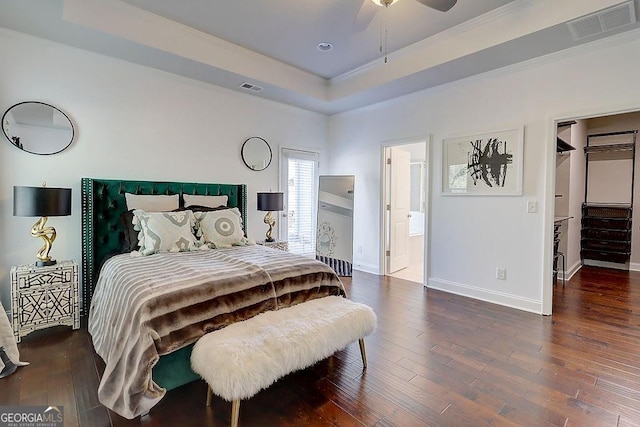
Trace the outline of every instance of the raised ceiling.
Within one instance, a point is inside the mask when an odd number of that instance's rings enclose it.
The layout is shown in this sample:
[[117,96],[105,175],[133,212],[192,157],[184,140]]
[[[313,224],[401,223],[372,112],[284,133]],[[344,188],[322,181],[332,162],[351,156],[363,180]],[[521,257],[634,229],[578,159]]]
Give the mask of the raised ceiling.
[[[234,0],[222,1],[200,0],[0,0],[0,26],[236,90],[245,82],[264,89],[247,93],[327,114],[339,113],[573,47],[639,27],[635,21],[579,40],[574,39],[566,22],[630,2],[611,0],[461,0],[447,13],[427,8],[414,0],[400,0],[385,12],[381,7],[368,28],[356,29],[354,22],[361,6],[376,7],[368,0]],[[389,62],[385,64],[379,51],[381,20],[387,14]],[[322,52],[315,48],[321,41],[334,44],[334,50]]]
[[[399,0],[386,11],[369,0],[240,0],[226,1],[192,0],[186,8],[182,2],[171,0],[126,0],[127,2],[159,15],[325,78],[334,78],[382,58],[379,50],[381,24],[386,20],[388,31],[388,51],[394,51],[424,39],[505,5],[514,0],[460,0],[456,6],[445,13],[427,7],[414,0]],[[356,28],[355,21],[361,7],[377,11],[367,27],[363,29]],[[315,47],[322,42],[330,42],[335,48],[329,52],[321,52]]]

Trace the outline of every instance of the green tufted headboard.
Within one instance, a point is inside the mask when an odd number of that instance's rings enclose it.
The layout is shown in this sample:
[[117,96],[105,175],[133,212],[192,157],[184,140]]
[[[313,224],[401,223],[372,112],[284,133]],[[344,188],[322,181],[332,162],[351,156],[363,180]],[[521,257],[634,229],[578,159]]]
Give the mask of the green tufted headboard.
[[[124,231],[119,217],[127,210],[124,193],[170,195],[174,194],[209,195],[228,195],[228,207],[237,207],[242,213],[243,227],[246,227],[246,207],[247,203],[246,184],[220,184],[165,182],[110,180],[89,178],[82,178],[81,186],[82,190],[82,282],[83,314],[87,315],[88,311],[101,264],[106,255],[120,249]],[[180,196],[180,206],[184,203]]]

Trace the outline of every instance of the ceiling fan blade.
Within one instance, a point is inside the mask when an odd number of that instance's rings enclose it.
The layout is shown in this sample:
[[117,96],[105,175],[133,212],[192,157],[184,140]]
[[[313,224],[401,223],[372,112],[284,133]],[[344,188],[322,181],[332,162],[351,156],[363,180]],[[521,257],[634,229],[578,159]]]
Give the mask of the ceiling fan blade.
[[445,12],[451,9],[457,2],[457,0],[415,0],[424,5],[440,11]]
[[369,0],[362,0],[362,4],[355,19],[354,24],[354,31],[359,32],[364,31],[370,24],[379,8],[380,7]]

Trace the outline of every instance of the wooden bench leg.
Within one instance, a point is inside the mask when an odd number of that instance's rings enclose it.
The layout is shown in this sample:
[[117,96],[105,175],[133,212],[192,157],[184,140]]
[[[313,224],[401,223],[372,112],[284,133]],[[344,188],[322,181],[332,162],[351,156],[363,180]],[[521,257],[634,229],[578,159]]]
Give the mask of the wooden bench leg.
[[210,406],[211,405],[212,397],[212,391],[211,387],[207,384],[207,391],[206,406]]
[[367,368],[367,364],[366,353],[365,348],[364,339],[359,339],[359,343],[361,355],[363,363],[363,367],[366,369]]
[[241,400],[237,399],[232,402],[231,427],[238,427],[239,415],[240,401]]

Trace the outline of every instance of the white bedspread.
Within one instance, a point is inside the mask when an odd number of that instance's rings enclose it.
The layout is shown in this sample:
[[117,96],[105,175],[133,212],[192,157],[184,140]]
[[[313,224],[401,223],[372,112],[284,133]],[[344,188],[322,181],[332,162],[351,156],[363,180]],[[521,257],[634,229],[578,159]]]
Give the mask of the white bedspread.
[[165,390],[152,381],[151,371],[160,356],[195,342],[206,333],[269,310],[273,310],[324,296],[345,294],[342,284],[331,268],[313,259],[259,246],[246,246],[218,250],[174,253],[162,253],[139,258],[119,254],[105,262],[100,274],[91,303],[88,327],[96,351],[106,363],[98,394],[101,403],[128,419],[145,413],[164,396]]

